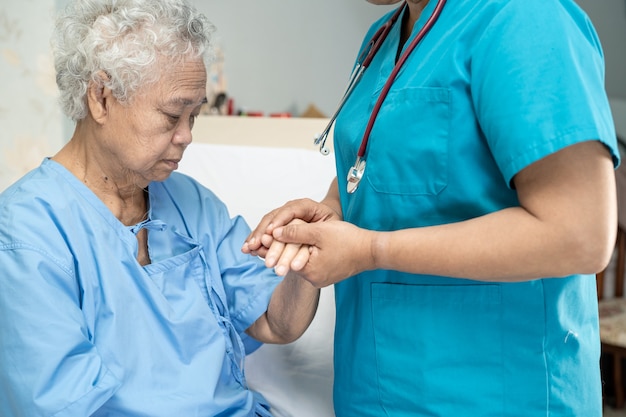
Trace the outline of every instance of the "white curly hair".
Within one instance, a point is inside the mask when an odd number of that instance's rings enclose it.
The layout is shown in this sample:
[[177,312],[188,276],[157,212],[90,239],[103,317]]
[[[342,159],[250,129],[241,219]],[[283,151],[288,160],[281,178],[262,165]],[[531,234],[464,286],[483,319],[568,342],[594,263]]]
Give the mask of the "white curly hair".
[[157,81],[161,72],[168,69],[156,65],[165,62],[173,66],[185,60],[202,58],[207,65],[212,57],[211,38],[214,28],[207,18],[184,0],[75,0],[57,20],[52,41],[57,84],[60,91],[60,101],[63,112],[74,121],[82,120],[87,114],[86,92],[90,81],[99,83],[111,89],[115,97],[122,103],[128,103],[139,88]]

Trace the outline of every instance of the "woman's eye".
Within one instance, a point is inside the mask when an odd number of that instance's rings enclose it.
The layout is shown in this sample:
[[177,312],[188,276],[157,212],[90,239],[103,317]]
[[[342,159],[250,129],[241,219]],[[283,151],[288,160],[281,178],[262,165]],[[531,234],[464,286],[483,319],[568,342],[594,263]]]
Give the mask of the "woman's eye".
[[[164,113],[167,119],[169,124],[173,125],[178,125],[181,119],[185,115],[177,115]],[[189,128],[191,129],[195,123],[195,121],[198,116],[197,114],[190,114],[189,119]]]

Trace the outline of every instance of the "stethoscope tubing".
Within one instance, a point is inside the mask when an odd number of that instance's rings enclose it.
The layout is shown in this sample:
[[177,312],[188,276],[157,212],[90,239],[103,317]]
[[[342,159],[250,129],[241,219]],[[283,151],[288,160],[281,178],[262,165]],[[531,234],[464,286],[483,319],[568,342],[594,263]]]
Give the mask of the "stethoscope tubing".
[[399,72],[407,60],[409,56],[436,22],[447,0],[438,0],[437,4],[433,12],[425,24],[412,41],[396,63],[389,77],[385,83],[370,115],[357,155],[360,160],[364,157],[374,123],[379,113],[383,103],[389,92]]
[[[374,124],[385,100],[400,71],[413,51],[437,21],[447,0],[437,0],[437,3],[431,15],[412,41],[407,47],[395,64],[378,97],[368,120],[356,157],[355,164],[348,170],[347,181],[347,193],[354,193],[358,187],[366,167],[365,155]],[[316,145],[320,144],[320,152],[324,155],[328,155],[329,151],[325,144],[331,128],[346,102],[356,87],[364,72],[371,62],[387,37],[393,26],[403,11],[408,7],[406,3],[397,9],[389,20],[377,30],[357,60],[357,64],[350,77],[348,86],[335,112],[324,130],[314,141]]]
[[325,128],[314,140],[315,146],[321,143],[320,152],[324,155],[329,155],[329,149],[325,146],[327,138],[334,123],[345,103],[360,80],[364,72],[374,58],[388,34],[404,9],[404,6],[400,6],[394,13],[390,19],[377,30],[361,53],[357,59],[357,64],[350,76],[348,84],[340,102]]
[[334,123],[345,103],[358,83],[364,72],[365,67],[359,63],[354,69],[350,77],[348,85],[344,94],[334,113],[323,131],[314,139],[314,144],[318,146],[321,142],[320,151],[323,155],[329,155],[329,150],[326,146],[326,140]]

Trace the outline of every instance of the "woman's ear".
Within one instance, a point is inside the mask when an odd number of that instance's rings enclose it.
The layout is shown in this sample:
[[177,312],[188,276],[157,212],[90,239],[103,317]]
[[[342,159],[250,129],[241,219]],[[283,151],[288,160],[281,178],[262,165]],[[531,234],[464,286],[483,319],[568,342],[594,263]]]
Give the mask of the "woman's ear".
[[109,80],[109,76],[104,71],[100,71],[96,76],[96,80],[90,80],[87,91],[87,101],[89,112],[94,120],[98,123],[101,124],[105,122],[106,118],[109,114],[109,108],[110,102],[113,98],[111,89],[105,86],[105,82]]

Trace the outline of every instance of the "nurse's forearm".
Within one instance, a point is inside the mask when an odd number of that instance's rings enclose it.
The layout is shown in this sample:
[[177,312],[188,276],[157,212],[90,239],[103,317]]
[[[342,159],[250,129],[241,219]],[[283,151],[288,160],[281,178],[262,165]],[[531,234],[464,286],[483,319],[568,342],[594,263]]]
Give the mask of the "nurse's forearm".
[[547,224],[531,215],[521,208],[511,208],[478,218],[458,223],[392,232],[374,232],[373,251],[376,269],[388,269],[413,273],[505,282],[530,280],[545,277],[559,277],[579,273],[597,273],[605,264],[605,250],[591,238],[576,236],[575,226],[571,228]]
[[588,141],[567,147],[532,164],[518,173],[514,179],[520,206],[502,210],[473,219],[452,224],[386,233],[375,234],[373,251],[376,262],[376,267],[418,273],[497,281],[517,281],[548,277],[558,277],[582,273],[593,274],[604,268],[613,252],[617,225],[617,209],[613,163],[605,146],[596,141]]

